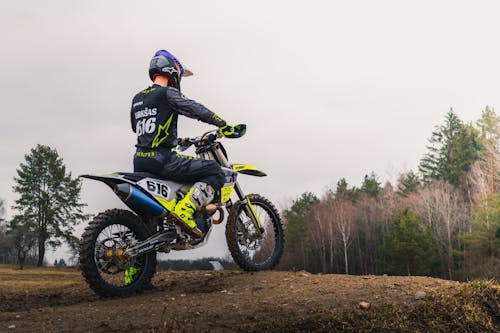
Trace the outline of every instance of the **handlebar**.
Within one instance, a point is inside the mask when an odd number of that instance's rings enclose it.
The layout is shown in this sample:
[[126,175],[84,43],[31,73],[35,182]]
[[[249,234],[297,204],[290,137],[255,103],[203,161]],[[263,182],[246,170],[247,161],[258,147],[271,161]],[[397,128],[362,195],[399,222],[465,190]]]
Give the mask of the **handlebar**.
[[184,151],[188,149],[191,145],[200,146],[207,145],[213,143],[217,139],[222,137],[222,136],[217,130],[213,130],[203,134],[203,135],[198,137],[192,138],[186,137],[188,138],[183,138],[179,139],[178,146],[179,151]]
[[[195,145],[197,147],[213,144],[216,140],[224,136],[217,130],[212,130],[205,133],[201,136],[193,138],[184,138],[178,139],[178,145],[177,147],[180,152],[187,150],[191,145]],[[246,133],[246,125],[241,124],[234,127],[239,129],[239,133],[232,138],[238,138],[242,136]]]

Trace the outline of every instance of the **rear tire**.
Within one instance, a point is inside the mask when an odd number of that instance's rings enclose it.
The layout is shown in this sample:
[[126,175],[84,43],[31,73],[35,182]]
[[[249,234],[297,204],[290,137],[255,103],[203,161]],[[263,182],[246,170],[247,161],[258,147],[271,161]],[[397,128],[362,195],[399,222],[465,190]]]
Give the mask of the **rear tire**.
[[[133,266],[139,269],[133,276],[132,282],[122,285],[115,285],[105,279],[126,271],[122,269],[117,269],[116,272],[107,272],[102,269],[103,264],[111,263],[110,259],[97,258],[99,249],[96,250],[96,246],[102,246],[105,241],[98,241],[99,237],[104,235],[103,231],[109,227],[112,231],[114,226],[119,229],[128,230],[132,237],[138,241],[146,239],[149,235],[147,228],[137,216],[128,210],[112,209],[99,214],[92,220],[83,233],[80,245],[80,267],[82,274],[86,281],[96,294],[104,297],[115,296],[127,296],[151,288],[151,280],[156,270],[156,252],[145,254],[136,258]],[[122,238],[129,237],[124,234]],[[113,236],[119,241],[119,237]],[[120,275],[116,280],[120,281]],[[96,259],[99,261],[99,268]]]
[[[248,197],[253,207],[258,210],[257,214],[265,217],[265,222],[259,215],[259,220],[263,223],[262,227],[266,229],[263,235],[264,239],[260,249],[267,247],[272,247],[272,249],[268,249],[270,253],[268,256],[265,252],[262,256],[257,250],[250,255],[244,244],[245,237],[241,236],[243,223],[243,219],[247,217],[244,209],[246,202],[242,201],[238,202],[231,208],[227,222],[226,229],[226,239],[231,255],[240,268],[246,271],[257,271],[273,269],[279,262],[282,256],[284,244],[284,235],[281,220],[278,212],[272,203],[267,199],[257,194],[250,194]],[[264,256],[263,262],[258,262],[254,259]]]

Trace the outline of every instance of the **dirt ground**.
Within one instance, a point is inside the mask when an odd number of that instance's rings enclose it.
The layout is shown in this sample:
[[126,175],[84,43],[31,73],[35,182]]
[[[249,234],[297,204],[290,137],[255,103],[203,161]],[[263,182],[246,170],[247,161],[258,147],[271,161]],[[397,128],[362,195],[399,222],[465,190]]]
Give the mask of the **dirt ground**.
[[[89,289],[78,271],[71,269],[32,268],[21,271],[13,267],[0,267],[0,332],[236,332],[315,331],[332,331],[355,330],[345,314],[362,316],[378,308],[411,309],[435,293],[452,294],[460,289],[461,283],[425,277],[314,275],[303,272],[284,272],[272,271],[253,273],[238,271],[200,271],[158,272],[153,280],[155,288],[142,294],[126,298],[100,299]],[[370,302],[370,309],[360,309],[359,302]],[[423,299],[415,299],[416,292],[425,292]],[[368,331],[372,331],[369,326],[363,326]],[[399,310],[393,313],[400,314]]]

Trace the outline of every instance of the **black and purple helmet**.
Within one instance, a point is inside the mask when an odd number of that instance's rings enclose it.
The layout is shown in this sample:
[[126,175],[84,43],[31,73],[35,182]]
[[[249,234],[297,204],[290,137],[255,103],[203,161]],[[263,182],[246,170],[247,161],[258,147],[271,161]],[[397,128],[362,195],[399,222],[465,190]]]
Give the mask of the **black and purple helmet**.
[[150,63],[149,72],[150,78],[153,82],[156,75],[166,76],[170,79],[169,81],[172,86],[180,90],[180,81],[183,76],[188,76],[192,75],[192,72],[184,68],[178,59],[174,55],[169,52],[165,50],[158,50],[154,55]]

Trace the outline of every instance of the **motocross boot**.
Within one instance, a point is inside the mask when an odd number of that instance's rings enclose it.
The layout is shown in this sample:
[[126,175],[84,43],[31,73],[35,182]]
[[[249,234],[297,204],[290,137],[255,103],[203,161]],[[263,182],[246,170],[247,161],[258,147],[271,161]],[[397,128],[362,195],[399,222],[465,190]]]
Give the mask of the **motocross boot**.
[[186,232],[192,236],[200,239],[203,235],[202,231],[197,227],[193,217],[194,214],[197,209],[211,202],[214,197],[214,189],[209,185],[202,182],[196,182],[193,186],[177,204],[174,208],[173,212],[179,226]]
[[124,283],[126,285],[128,285],[132,283],[135,276],[139,270],[136,267],[132,266],[125,270]]

